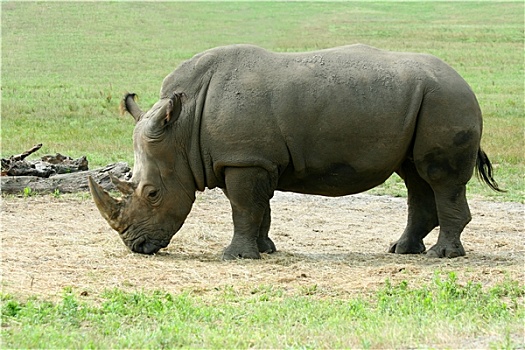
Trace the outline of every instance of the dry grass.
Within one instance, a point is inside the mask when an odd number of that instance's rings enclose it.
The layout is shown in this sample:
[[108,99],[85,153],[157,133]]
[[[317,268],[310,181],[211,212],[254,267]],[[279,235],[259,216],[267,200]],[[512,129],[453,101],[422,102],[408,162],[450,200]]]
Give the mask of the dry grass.
[[[430,260],[423,256],[402,256],[385,253],[388,245],[397,238],[404,228],[406,209],[405,199],[364,195],[336,199],[286,194],[278,194],[272,203],[273,221],[271,234],[279,250],[276,254],[264,255],[262,261],[245,261],[225,262],[220,260],[220,254],[231,238],[232,227],[229,204],[220,191],[207,191],[199,196],[192,212],[183,228],[174,238],[170,246],[152,257],[129,253],[115,232],[110,229],[90,200],[70,196],[57,199],[52,197],[4,198],[2,205],[2,291],[22,296],[40,295],[47,298],[59,297],[66,286],[95,298],[106,289],[118,288],[128,291],[160,289],[176,293],[183,291],[211,296],[233,286],[237,293],[249,293],[260,286],[275,286],[291,294],[312,293],[322,298],[334,296],[343,298],[370,293],[381,287],[386,279],[419,283],[432,281],[434,270],[458,271],[459,280],[478,281],[487,286],[509,279],[523,280],[524,249],[523,214],[525,205],[517,203],[493,203],[473,200],[471,204],[474,219],[462,235],[468,257],[454,259]],[[436,241],[436,231],[425,240],[428,247]]]

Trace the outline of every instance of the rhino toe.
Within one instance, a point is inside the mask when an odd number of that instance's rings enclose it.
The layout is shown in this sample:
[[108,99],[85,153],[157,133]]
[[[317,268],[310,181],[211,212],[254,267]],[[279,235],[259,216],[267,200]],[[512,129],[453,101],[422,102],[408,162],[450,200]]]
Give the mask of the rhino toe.
[[427,257],[432,258],[454,258],[467,255],[461,243],[451,244],[440,244],[438,243],[429,249],[426,253]]
[[223,260],[227,260],[248,259],[260,259],[261,257],[259,251],[256,249],[250,249],[247,247],[241,247],[233,245],[229,245],[224,251],[222,257]]
[[401,239],[396,242],[392,244],[389,248],[388,253],[404,254],[420,254],[424,252],[426,248],[422,240],[401,240]]
[[277,251],[276,247],[274,243],[270,238],[266,237],[267,238],[258,238],[257,243],[258,249],[260,253],[273,253]]

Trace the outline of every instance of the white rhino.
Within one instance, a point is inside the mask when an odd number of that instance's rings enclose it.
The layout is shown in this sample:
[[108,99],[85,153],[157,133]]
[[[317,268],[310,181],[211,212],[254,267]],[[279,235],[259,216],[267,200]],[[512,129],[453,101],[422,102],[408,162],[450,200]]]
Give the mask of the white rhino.
[[471,217],[465,194],[465,186],[476,168],[482,180],[495,190],[500,190],[492,175],[492,166],[486,154],[481,150],[482,115],[474,93],[457,72],[436,57],[424,54],[389,52],[362,45],[354,45],[303,53],[274,53],[251,45],[233,45],[207,50],[184,62],[163,80],[159,101],[145,113],[135,103],[133,93],[124,97],[123,106],[135,119],[134,142],[135,160],[132,179],[128,181],[113,180],[124,196],[114,200],[93,179],[89,179],[92,196],[102,215],[133,252],[152,254],[167,246],[190,212],[197,190],[220,187],[230,200],[233,213],[234,231],[232,242],[223,253],[224,259],[259,258],[261,252],[273,252],[277,250],[268,235],[270,224],[270,202],[275,190],[327,196],[343,196],[365,191],[381,184],[395,172],[404,179],[408,192],[408,221],[403,235],[389,248],[392,253],[421,253],[426,250],[422,240],[434,227],[440,226],[438,242],[426,252],[429,256],[454,257],[466,255],[459,236]]

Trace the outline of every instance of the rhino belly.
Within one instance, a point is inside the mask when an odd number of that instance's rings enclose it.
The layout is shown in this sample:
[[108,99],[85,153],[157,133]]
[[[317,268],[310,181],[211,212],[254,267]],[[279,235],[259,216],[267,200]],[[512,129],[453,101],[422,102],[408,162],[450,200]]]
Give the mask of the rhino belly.
[[308,169],[304,171],[294,171],[291,167],[286,169],[279,179],[277,190],[307,194],[311,194],[327,196],[343,196],[363,192],[381,184],[392,175],[394,169],[356,169],[352,164],[338,163],[327,164],[324,168]]

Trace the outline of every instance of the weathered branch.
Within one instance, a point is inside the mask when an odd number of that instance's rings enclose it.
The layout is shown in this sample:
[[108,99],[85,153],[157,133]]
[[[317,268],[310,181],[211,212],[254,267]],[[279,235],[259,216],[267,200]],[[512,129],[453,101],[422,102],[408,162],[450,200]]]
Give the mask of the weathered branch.
[[34,146],[30,149],[22,153],[22,154],[10,157],[12,160],[13,161],[19,161],[23,160],[28,156],[37,151],[41,148],[43,144],[41,143]]
[[73,159],[69,156],[65,156],[59,153],[55,155],[45,155],[39,160],[27,161],[23,159],[36,151],[43,145],[41,144],[35,146],[31,149],[19,155],[13,156],[6,159],[2,159],[2,176],[28,176],[49,177],[58,174],[66,174],[75,172],[88,170],[88,163],[87,158],[83,156],[77,159]]
[[30,149],[18,155],[12,155],[11,157],[7,158],[2,158],[1,160],[1,164],[2,176],[7,175],[8,175],[9,171],[14,167],[20,168],[22,166],[18,163],[22,161],[26,158],[26,157],[39,150],[42,146],[42,144],[41,143],[34,146]]

